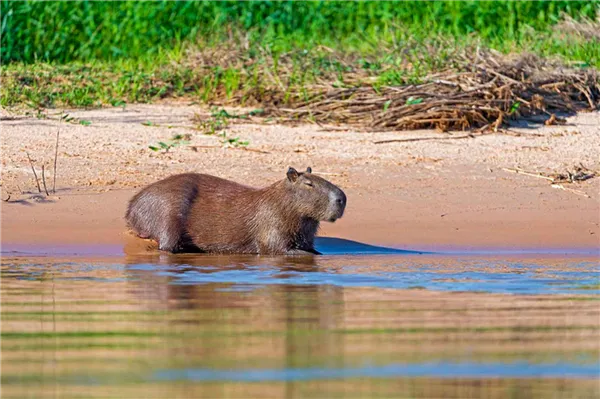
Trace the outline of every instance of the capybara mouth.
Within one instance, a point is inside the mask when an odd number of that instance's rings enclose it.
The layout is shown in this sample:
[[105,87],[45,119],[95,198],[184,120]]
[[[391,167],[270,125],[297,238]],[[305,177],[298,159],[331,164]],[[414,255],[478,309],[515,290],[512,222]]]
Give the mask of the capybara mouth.
[[338,219],[342,217],[344,212],[345,211],[341,210],[337,212],[333,215],[328,218],[325,219],[329,222],[334,222]]

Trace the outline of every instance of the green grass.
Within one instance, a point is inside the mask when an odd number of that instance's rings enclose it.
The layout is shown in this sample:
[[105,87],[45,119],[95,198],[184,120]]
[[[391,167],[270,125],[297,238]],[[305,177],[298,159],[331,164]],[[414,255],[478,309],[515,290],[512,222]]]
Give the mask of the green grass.
[[565,15],[593,20],[599,12],[600,0],[531,2],[527,1],[347,2],[334,1],[164,2],[70,2],[2,1],[2,83],[0,104],[4,106],[25,105],[36,108],[66,106],[91,107],[153,101],[161,98],[186,97],[203,102],[227,100],[244,105],[256,103],[280,105],[309,96],[314,84],[325,81],[338,88],[357,84],[356,76],[374,87],[420,83],[430,73],[457,66],[455,54],[480,47],[491,48],[506,53],[527,51],[546,57],[555,57],[580,66],[600,67],[600,44],[599,40],[555,28]]
[[495,48],[528,39],[531,29],[546,31],[560,19],[561,13],[594,18],[597,12],[598,0],[587,1],[550,1],[544,2],[510,1],[365,2],[319,1],[261,1],[149,2],[133,1],[102,2],[82,1],[74,2],[2,1],[2,61],[34,63],[38,61],[59,62],[106,60],[155,57],[182,48],[185,42],[201,38],[216,42],[229,35],[232,27],[249,34],[250,41],[260,39],[267,47],[285,51],[296,46],[310,48],[317,44],[350,46],[359,49],[382,40],[392,40],[399,26],[419,38],[435,33],[447,36],[460,37],[475,33]]
[[[57,107],[61,106],[90,107],[109,105],[120,107],[130,103],[143,103],[165,98],[183,97],[206,103],[226,100],[243,105],[282,105],[307,98],[315,84],[327,81],[335,87],[347,87],[366,82],[376,88],[387,85],[421,84],[427,75],[448,68],[464,68],[456,63],[456,55],[481,45],[477,37],[458,40],[437,37],[418,41],[408,38],[406,50],[398,53],[390,43],[382,43],[378,48],[363,52],[332,52],[316,47],[308,51],[294,50],[280,54],[267,54],[264,48],[249,49],[233,62],[223,59],[214,59],[215,65],[197,65],[194,58],[199,54],[211,55],[210,51],[191,51],[188,57],[180,62],[151,63],[121,60],[84,63],[77,61],[66,64],[37,63],[33,64],[12,63],[2,67],[2,82],[0,104],[4,106],[24,105],[35,108]],[[593,57],[584,62],[600,67],[600,45]],[[227,43],[232,52],[241,52],[233,44]]]

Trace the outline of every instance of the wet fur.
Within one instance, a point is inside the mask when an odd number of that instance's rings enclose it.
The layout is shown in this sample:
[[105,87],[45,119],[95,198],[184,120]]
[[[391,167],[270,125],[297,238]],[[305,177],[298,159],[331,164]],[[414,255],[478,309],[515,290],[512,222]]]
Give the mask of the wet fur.
[[176,252],[198,251],[216,253],[289,254],[319,254],[314,248],[314,238],[318,230],[320,220],[335,219],[342,216],[347,198],[338,187],[321,178],[310,173],[298,173],[291,168],[287,178],[262,189],[253,188],[213,176],[193,173],[175,175],[147,186],[132,198],[126,213],[126,219],[130,228],[139,236],[156,240],[161,250]]

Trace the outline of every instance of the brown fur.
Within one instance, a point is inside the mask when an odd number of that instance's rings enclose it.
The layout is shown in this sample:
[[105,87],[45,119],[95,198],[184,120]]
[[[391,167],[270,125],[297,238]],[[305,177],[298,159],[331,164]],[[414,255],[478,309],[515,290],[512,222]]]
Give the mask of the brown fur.
[[130,228],[141,237],[156,239],[160,249],[172,252],[197,251],[216,253],[291,254],[319,253],[314,250],[314,240],[320,221],[334,221],[343,215],[346,203],[346,197],[342,190],[326,180],[312,174],[309,167],[305,173],[299,173],[290,167],[286,178],[262,189],[253,188],[209,175],[190,173],[175,175],[147,186],[132,198],[125,216]]

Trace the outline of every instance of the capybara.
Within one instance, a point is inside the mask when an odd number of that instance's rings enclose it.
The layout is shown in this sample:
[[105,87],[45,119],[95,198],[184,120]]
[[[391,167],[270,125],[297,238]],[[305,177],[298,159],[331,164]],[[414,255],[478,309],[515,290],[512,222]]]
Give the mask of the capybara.
[[258,189],[206,174],[188,173],[171,176],[147,186],[131,199],[126,214],[128,225],[139,237],[155,239],[161,250],[173,252],[199,251],[213,253],[283,254],[319,254],[314,248],[314,238],[321,220],[333,222],[344,214],[346,203],[346,196],[342,190],[328,181],[313,174],[310,167],[303,173],[289,167],[286,178],[264,188]]

